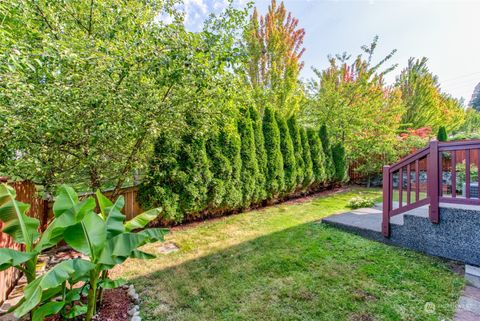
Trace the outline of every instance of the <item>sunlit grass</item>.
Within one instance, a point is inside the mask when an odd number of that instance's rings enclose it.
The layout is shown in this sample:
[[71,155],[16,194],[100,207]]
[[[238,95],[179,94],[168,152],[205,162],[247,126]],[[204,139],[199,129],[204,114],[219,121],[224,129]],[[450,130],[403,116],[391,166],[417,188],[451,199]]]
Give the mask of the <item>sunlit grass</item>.
[[[360,193],[381,200],[381,190],[354,190],[350,192],[315,198],[302,203],[280,205],[223,218],[172,231],[167,238],[167,242],[175,242],[181,250],[150,261],[131,260],[115,271],[115,277],[123,276],[135,284],[143,299],[141,307],[144,320],[394,320],[439,320],[451,318],[463,283],[462,278],[452,273],[445,262],[413,252],[370,241],[320,224],[318,220],[330,214],[345,211],[348,200]],[[431,314],[426,313],[424,307],[427,302],[434,303],[436,310]],[[160,244],[147,245],[146,250],[155,253]]]

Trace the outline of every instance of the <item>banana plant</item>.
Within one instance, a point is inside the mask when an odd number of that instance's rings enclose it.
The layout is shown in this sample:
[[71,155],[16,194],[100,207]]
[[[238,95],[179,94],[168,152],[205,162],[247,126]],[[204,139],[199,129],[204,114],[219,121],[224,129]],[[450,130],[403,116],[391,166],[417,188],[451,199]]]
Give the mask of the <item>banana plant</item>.
[[[61,279],[55,279],[55,282],[49,283],[50,289],[62,290],[62,282],[72,284],[79,280],[87,280],[88,291],[85,321],[91,321],[96,311],[99,288],[112,288],[122,284],[122,280],[108,280],[108,270],[130,258],[150,259],[156,257],[148,253],[142,252],[138,248],[148,243],[163,240],[167,230],[160,228],[146,229],[136,233],[132,231],[143,228],[160,214],[160,209],[153,209],[145,212],[126,222],[126,217],[121,211],[124,206],[124,199],[121,195],[114,203],[97,190],[96,199],[100,213],[95,212],[95,199],[91,197],[80,203],[72,189],[68,188],[68,198],[64,197],[56,201],[53,208],[61,217],[68,213],[73,214],[67,224],[56,223],[62,228],[64,241],[75,250],[89,257],[89,265],[82,270],[83,274],[81,278],[77,274],[75,278]],[[58,300],[46,302],[33,312],[43,318],[50,313],[54,313],[68,304],[67,300]],[[37,295],[32,301],[30,292],[26,292],[25,301],[19,306],[17,315],[21,316],[33,309],[35,305],[46,301]],[[41,284],[43,278],[48,278],[47,274],[31,285],[32,290]],[[58,235],[57,227],[53,227],[50,231],[51,238]],[[59,266],[60,271],[53,273],[65,275],[64,270]],[[58,267],[56,265],[52,271]]]
[[[53,210],[55,217],[41,236],[38,230],[40,223],[38,219],[25,215],[30,206],[16,200],[16,193],[14,189],[6,184],[0,184],[0,220],[3,224],[2,232],[10,235],[16,243],[24,245],[24,251],[20,251],[4,248],[0,248],[0,271],[13,267],[17,268],[25,274],[28,283],[34,282],[36,275],[36,267],[38,256],[41,252],[56,245],[63,239],[63,235],[66,228],[71,225],[76,224],[78,218],[95,208],[95,200],[89,200],[78,202],[77,194],[72,189],[67,186],[63,186],[59,188]],[[76,201],[76,207],[68,207],[70,198]]]
[[[24,297],[15,307],[15,316],[21,317],[28,313],[32,314],[32,321],[43,320],[46,316],[61,312],[66,316],[75,316],[86,313],[86,321],[91,321],[96,311],[99,288],[116,288],[123,280],[108,280],[108,270],[129,258],[148,259],[156,257],[137,249],[147,243],[163,240],[167,230],[160,228],[147,229],[134,233],[135,230],[142,229],[159,215],[161,209],[153,209],[145,212],[128,221],[121,211],[124,205],[124,196],[119,197],[114,203],[97,190],[96,198],[90,197],[80,202],[77,194],[71,187],[63,186],[58,191],[53,208],[55,218],[40,237],[38,231],[39,221],[26,215],[28,205],[15,200],[15,190],[3,184],[0,188],[0,220],[4,222],[3,231],[13,237],[15,241],[25,245],[25,252],[8,249],[0,249],[0,270],[13,266],[31,275],[29,282],[24,291]],[[35,267],[38,254],[42,251],[57,244],[62,239],[71,247],[89,257],[89,260],[75,259],[59,263],[41,277],[35,279]],[[73,286],[80,281],[85,282],[84,287],[88,290],[86,307],[72,304],[83,292]],[[99,213],[94,212],[98,202]],[[68,314],[64,308],[70,307]]]

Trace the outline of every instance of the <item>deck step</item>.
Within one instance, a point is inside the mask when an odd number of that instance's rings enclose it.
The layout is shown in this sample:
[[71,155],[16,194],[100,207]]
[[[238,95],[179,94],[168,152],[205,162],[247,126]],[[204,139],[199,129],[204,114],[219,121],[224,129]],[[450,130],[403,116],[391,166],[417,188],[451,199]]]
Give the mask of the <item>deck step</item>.
[[[412,249],[432,255],[459,261],[480,267],[480,239],[479,235],[480,227],[480,208],[440,204],[440,224],[433,224],[429,219],[427,206],[421,207],[391,218],[390,232],[390,238],[384,238],[381,231],[382,217],[381,207],[367,208],[354,210],[341,214],[333,215],[322,220],[323,223],[342,229],[373,240]],[[480,275],[477,285],[480,286]]]

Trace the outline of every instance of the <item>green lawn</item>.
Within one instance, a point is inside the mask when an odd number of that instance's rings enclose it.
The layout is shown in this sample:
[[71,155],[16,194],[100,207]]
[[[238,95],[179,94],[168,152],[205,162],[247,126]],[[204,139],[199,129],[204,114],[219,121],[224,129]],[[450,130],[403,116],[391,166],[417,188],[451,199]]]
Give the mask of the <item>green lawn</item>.
[[[135,284],[143,299],[141,307],[144,320],[332,320],[336,321],[405,320],[434,320],[451,319],[463,284],[462,278],[450,271],[448,263],[413,252],[370,241],[320,224],[318,220],[330,214],[344,211],[346,203],[361,190],[356,189],[350,192],[315,198],[302,203],[286,204],[219,219],[172,231],[167,238],[167,242],[174,242],[181,248],[179,252],[163,255],[154,260],[146,261],[131,260],[114,272],[116,277],[122,276]],[[380,190],[363,191],[368,196],[380,197]],[[144,249],[154,253],[161,243],[148,245]],[[424,306],[433,302],[436,310],[432,313],[427,313]]]

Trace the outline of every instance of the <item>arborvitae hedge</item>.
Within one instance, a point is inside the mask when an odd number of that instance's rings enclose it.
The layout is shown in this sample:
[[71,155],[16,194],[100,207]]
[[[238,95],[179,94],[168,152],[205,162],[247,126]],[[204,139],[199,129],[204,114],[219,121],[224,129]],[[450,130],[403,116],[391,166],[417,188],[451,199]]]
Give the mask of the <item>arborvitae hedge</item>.
[[220,207],[224,202],[224,198],[227,193],[226,185],[226,181],[232,174],[232,166],[230,161],[224,153],[224,149],[222,145],[222,135],[219,133],[215,133],[207,142],[207,153],[210,160],[210,169],[212,173],[212,178],[209,189],[208,200],[208,208],[214,209]]
[[280,133],[280,144],[282,157],[283,161],[284,175],[284,189],[282,192],[288,194],[294,191],[296,187],[297,183],[297,172],[296,167],[295,154],[293,145],[291,137],[287,123],[283,116],[276,112],[276,117],[277,123]]
[[318,135],[317,131],[311,128],[307,129],[307,134],[310,148],[312,163],[314,182],[318,184],[325,182],[325,178],[324,157],[321,141]]
[[280,144],[280,132],[276,120],[274,111],[271,107],[267,106],[264,111],[263,124],[263,133],[265,141],[265,148],[267,156],[266,190],[268,198],[276,198],[284,189],[284,176],[283,161]]
[[241,175],[242,199],[242,207],[248,207],[254,199],[255,195],[257,181],[259,174],[259,170],[256,155],[255,136],[251,118],[250,117],[250,113],[248,109],[242,111],[242,117],[239,117],[238,128],[241,140],[241,152],[242,168]]
[[233,122],[234,123],[228,123],[221,131],[221,140],[220,142],[223,146],[223,151],[231,166],[231,172],[230,177],[226,177],[224,185],[225,185],[226,191],[223,202],[223,207],[227,209],[238,208],[242,203],[242,183],[241,179],[242,169],[242,165],[241,151],[242,145],[241,138],[238,132],[237,123]]
[[[326,181],[325,170],[325,158],[321,140],[317,130],[299,127],[294,116],[287,122],[275,113],[271,108],[267,107],[261,120],[258,111],[252,108],[241,111],[238,120],[232,119],[218,126],[220,128],[203,136],[201,131],[196,131],[194,119],[189,121],[190,131],[182,136],[164,133],[159,136],[155,144],[148,172],[140,187],[138,198],[143,208],[161,207],[163,211],[162,220],[170,222],[178,222],[209,214],[217,215],[226,211],[240,209],[269,200],[290,195],[299,188],[306,190],[317,187]],[[347,165],[344,148],[340,143],[331,147],[334,169],[333,181],[342,182],[347,181]]]
[[206,150],[205,139],[195,133],[191,133],[183,136],[182,147],[178,156],[179,168],[179,176],[181,177],[182,185],[181,191],[179,194],[179,208],[182,213],[187,213],[194,214],[206,208],[208,201],[208,192],[212,175],[209,166],[209,161]]
[[260,114],[256,108],[252,106],[249,110],[249,113],[252,120],[252,125],[254,132],[255,147],[256,153],[256,157],[258,168],[258,174],[256,178],[256,183],[254,197],[254,202],[261,202],[267,198],[266,186],[267,164],[267,157],[265,147],[265,142],[263,132],[262,119]]
[[300,127],[299,126],[295,114],[288,119],[289,131],[294,149],[295,156],[296,170],[296,178],[297,184],[296,182],[297,187],[302,187],[304,180],[304,176],[305,166],[303,156],[303,149],[300,131]]
[[303,187],[306,188],[312,184],[314,180],[313,168],[311,155],[310,146],[306,129],[302,127],[301,129],[300,127],[300,133],[303,151],[304,169],[304,174]]
[[179,210],[179,194],[183,182],[178,175],[179,171],[179,165],[177,158],[182,143],[178,138],[171,135],[161,134],[157,139],[154,145],[153,155],[149,163],[148,173],[140,185],[137,198],[142,207],[147,209],[158,207],[162,207],[162,218],[168,221],[176,222],[180,221],[184,218],[183,214]]
[[332,153],[335,169],[335,174],[334,181],[337,182],[341,182],[339,183],[346,182],[348,179],[348,166],[346,156],[345,149],[343,145],[339,143],[338,143],[332,146]]
[[326,125],[325,124],[320,127],[319,134],[322,144],[323,151],[325,156],[324,160],[325,166],[324,164],[325,170],[326,180],[328,181],[332,181],[334,180],[335,172],[335,166],[333,160],[331,147],[329,141],[328,133]]

